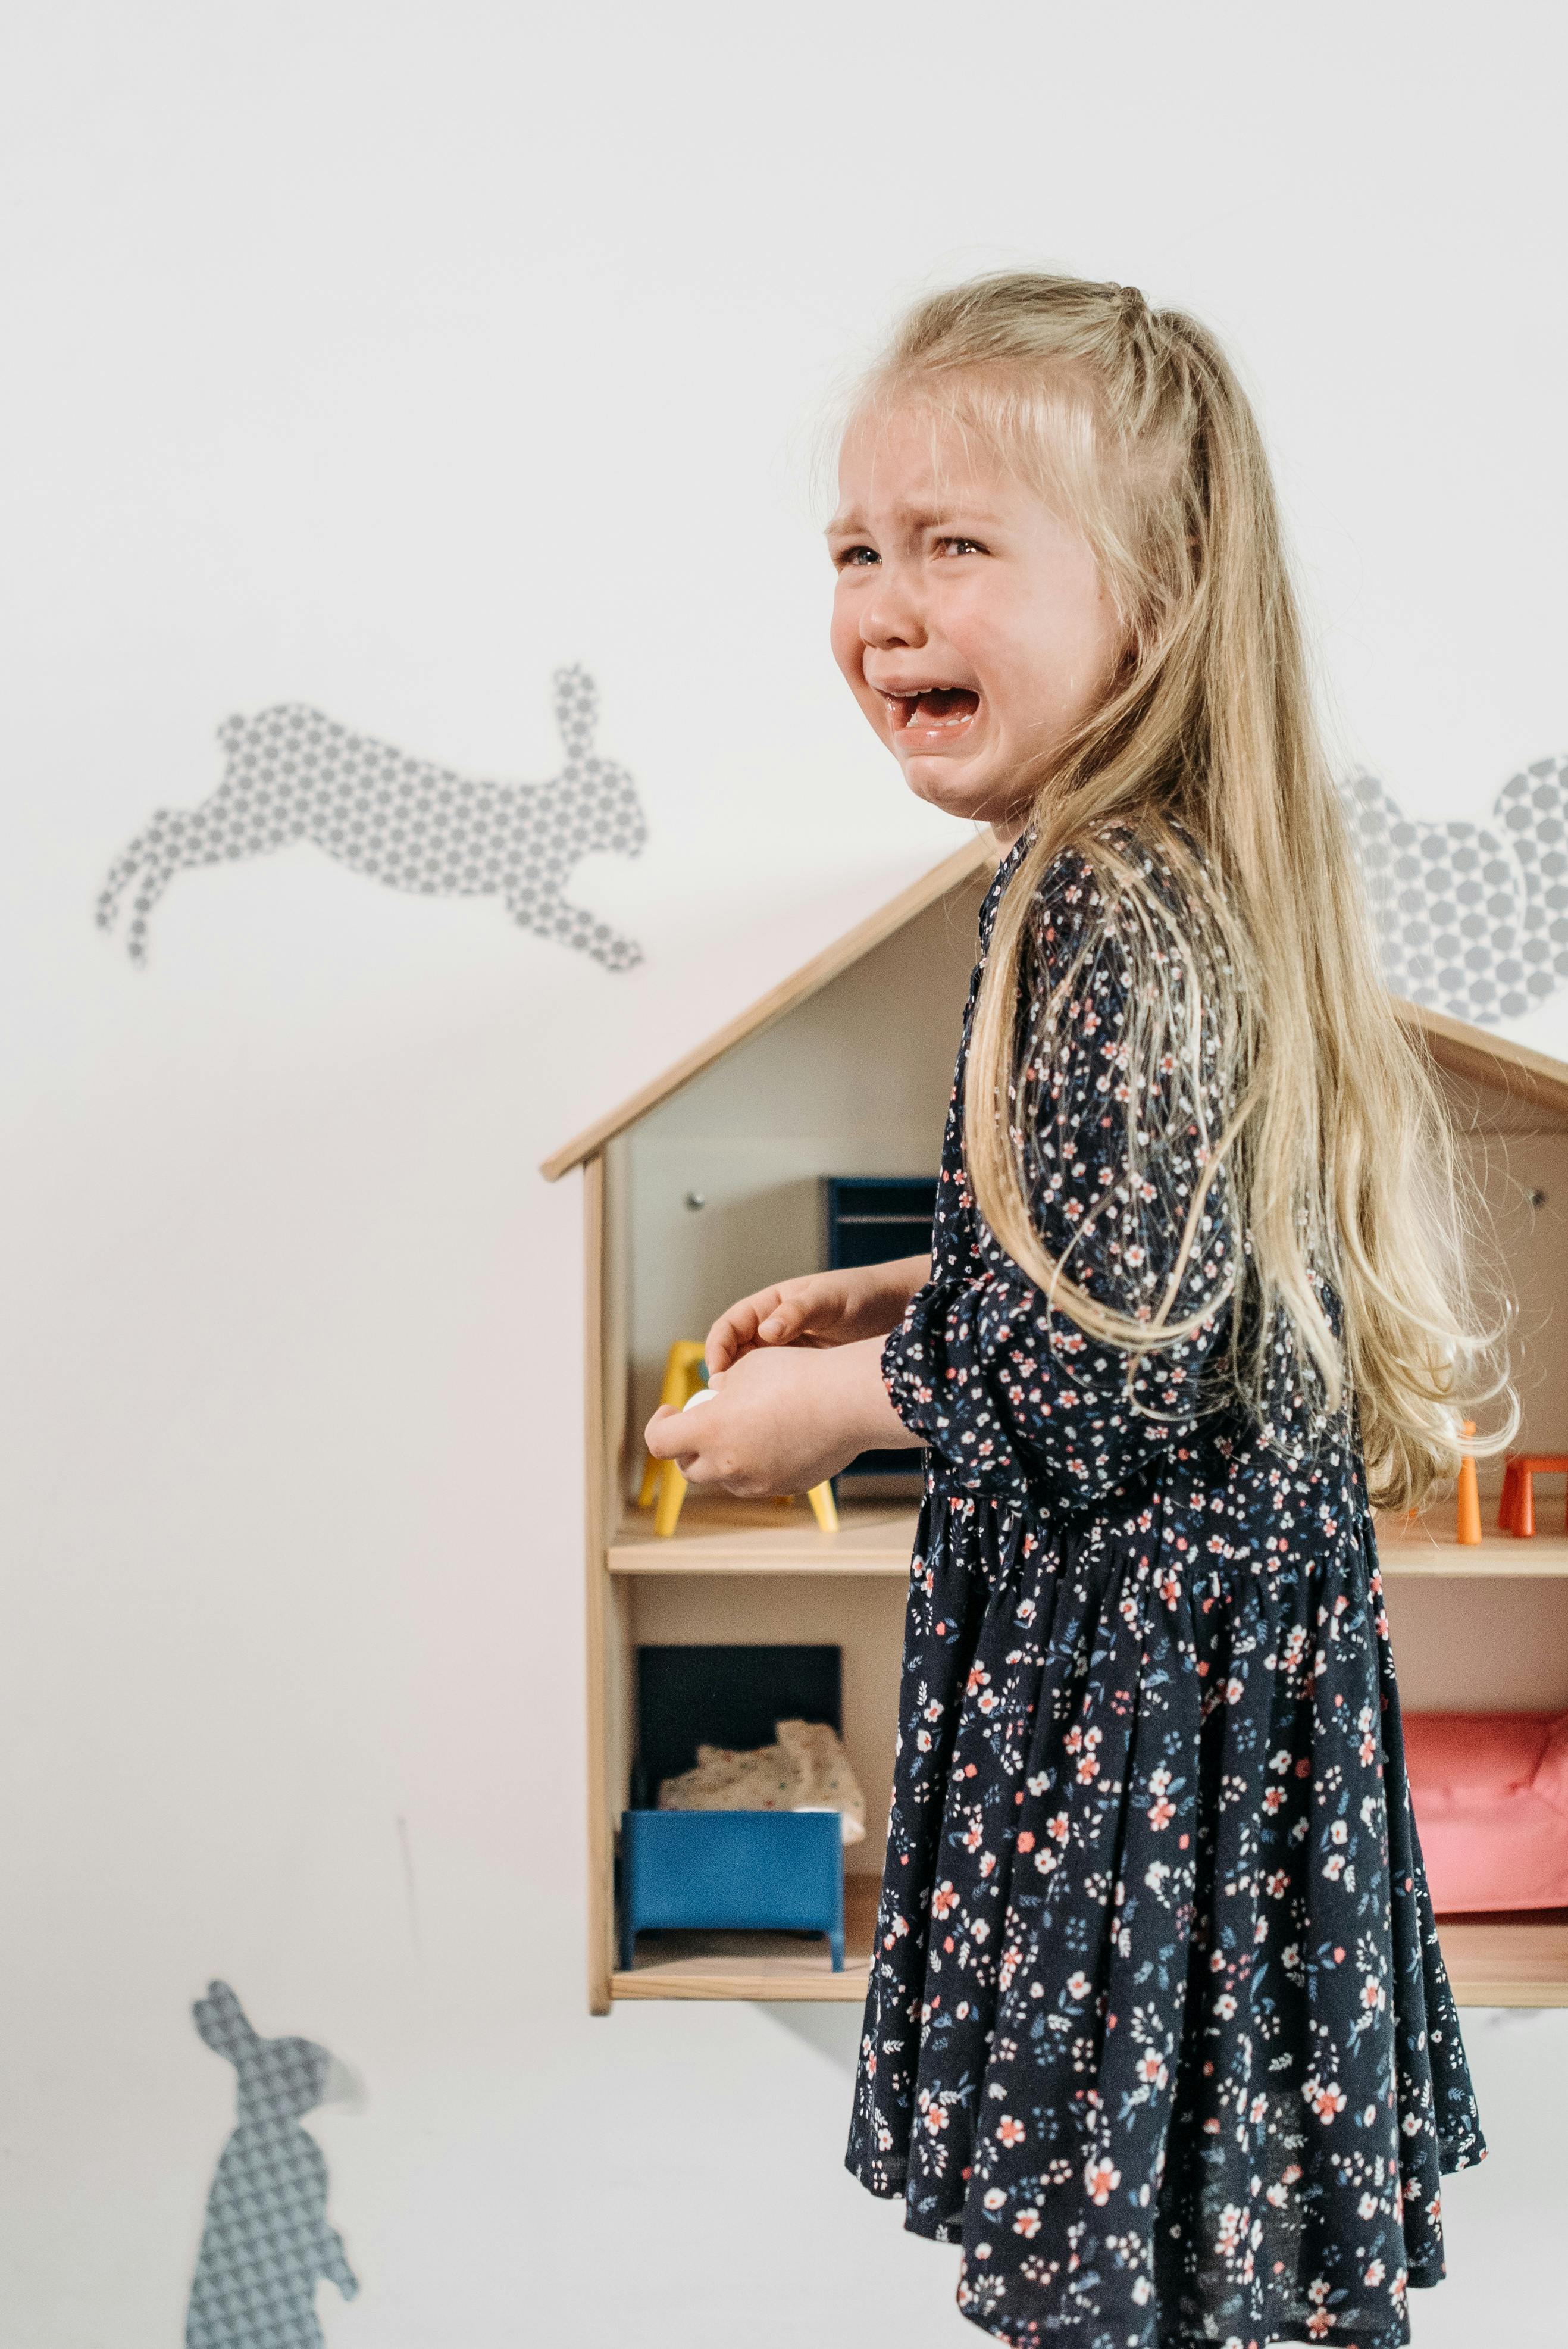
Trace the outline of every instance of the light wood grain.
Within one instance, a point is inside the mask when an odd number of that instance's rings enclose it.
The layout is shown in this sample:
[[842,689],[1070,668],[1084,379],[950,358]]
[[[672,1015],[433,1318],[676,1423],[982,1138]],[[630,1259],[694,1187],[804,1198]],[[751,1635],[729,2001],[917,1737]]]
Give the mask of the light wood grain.
[[[846,1887],[846,1965],[841,1974],[833,1974],[825,1942],[784,1934],[671,1933],[639,1937],[635,1967],[614,1972],[611,1986],[614,1999],[833,2001],[859,2005],[865,1993],[879,1887],[874,1879],[850,1880]],[[1439,1922],[1439,1941],[1456,2000],[1462,2006],[1544,2007],[1568,2005],[1568,1911],[1532,1915],[1443,1920]]]
[[609,2013],[614,1926],[613,1896],[614,1856],[611,1837],[607,1761],[611,1732],[607,1638],[607,1580],[604,1567],[606,1444],[603,1381],[604,1280],[604,1167],[597,1154],[583,1168],[585,1454],[584,1459],[585,1596],[588,1885],[587,1889],[588,1992],[590,2011],[598,2015]]
[[[626,1512],[606,1553],[614,1575],[675,1574],[908,1574],[917,1519],[915,1509],[895,1504],[843,1503],[838,1536],[822,1535],[803,1498],[789,1506],[688,1495],[676,1536],[662,1540],[653,1533],[653,1512]],[[1527,1541],[1487,1528],[1479,1545],[1460,1546],[1453,1536],[1450,1509],[1442,1506],[1413,1524],[1402,1518],[1377,1517],[1375,1531],[1380,1563],[1387,1576],[1557,1578],[1568,1576],[1568,1533],[1544,1530]]]
[[913,1506],[841,1501],[838,1533],[822,1534],[805,1498],[786,1504],[699,1496],[689,1490],[676,1534],[663,1539],[653,1532],[653,1511],[628,1511],[606,1553],[609,1568],[614,1575],[748,1574],[870,1574],[908,1578],[917,1518]]
[[786,1016],[933,904],[996,861],[995,848],[978,836],[830,944],[614,1110],[600,1117],[541,1165],[544,1178],[553,1181],[585,1160],[734,1048]]
[[1451,1502],[1414,1521],[1380,1516],[1375,1521],[1378,1560],[1386,1576],[1506,1578],[1555,1578],[1568,1576],[1568,1532],[1541,1530],[1531,1539],[1521,1539],[1484,1524],[1480,1543],[1463,1547],[1455,1540]]
[[1568,2005],[1568,1910],[1492,1918],[1439,1919],[1437,1932],[1457,2002],[1468,2006],[1553,2007]]
[[1568,1125],[1568,1064],[1553,1057],[1407,999],[1394,998],[1394,1011],[1408,1033],[1423,1045],[1438,1066],[1477,1085],[1501,1092],[1539,1110],[1549,1126]]

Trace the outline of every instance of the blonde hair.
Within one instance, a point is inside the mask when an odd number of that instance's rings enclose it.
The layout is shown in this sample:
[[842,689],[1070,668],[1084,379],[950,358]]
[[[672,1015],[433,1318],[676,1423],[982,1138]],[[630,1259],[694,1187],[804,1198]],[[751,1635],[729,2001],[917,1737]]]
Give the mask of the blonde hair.
[[[1182,311],[1151,310],[1136,289],[1057,275],[995,273],[919,301],[857,390],[856,413],[920,402],[981,440],[1084,532],[1125,630],[1125,655],[1104,700],[1070,741],[1018,780],[1031,834],[997,912],[971,1038],[965,1109],[967,1174],[978,1209],[1005,1249],[1081,1330],[1139,1358],[1191,1333],[1243,1277],[1231,1329],[1232,1375],[1267,1433],[1269,1367],[1285,1353],[1315,1389],[1317,1414],[1357,1408],[1370,1498],[1386,1508],[1414,1508],[1470,1454],[1501,1450],[1519,1422],[1494,1327],[1480,1328],[1466,1270],[1482,1219],[1433,1071],[1399,1024],[1377,960],[1357,873],[1317,727],[1303,636],[1265,452],[1250,403],[1212,336]],[[1198,1141],[1203,1167],[1161,1307],[1133,1319],[1088,1292],[1046,1248],[1029,1213],[1028,1135],[1020,1126],[1019,1014],[1033,965],[1032,912],[1043,875],[1069,847],[1086,860],[1141,983],[1128,989],[1130,1098],[1156,1100],[1161,1055],[1221,1051],[1223,1130]],[[1198,1312],[1172,1316],[1205,1202],[1224,1166],[1232,1273]],[[1076,967],[1057,982],[1029,1040],[1038,1056],[1071,1000]],[[1467,1442],[1460,1413],[1503,1394],[1507,1424]],[[1337,1336],[1317,1292],[1323,1278],[1339,1293],[1344,1330]],[[1178,1087],[1185,1114],[1202,1084]]]

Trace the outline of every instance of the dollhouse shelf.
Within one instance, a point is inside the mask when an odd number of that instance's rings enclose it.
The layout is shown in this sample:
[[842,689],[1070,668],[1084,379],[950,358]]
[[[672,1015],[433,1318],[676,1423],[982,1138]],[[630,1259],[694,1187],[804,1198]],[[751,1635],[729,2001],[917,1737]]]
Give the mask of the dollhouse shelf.
[[843,1971],[833,1972],[825,1940],[799,1935],[760,1932],[668,1932],[640,1936],[634,1967],[612,1973],[610,1989],[614,1999],[664,1999],[864,2002],[880,1881],[876,1878],[851,1876],[845,1883],[846,1951]]
[[[668,1932],[640,1937],[635,1966],[611,1975],[614,1998],[705,2001],[815,2001],[861,2004],[865,1995],[878,1890],[876,1878],[851,1876],[846,1883],[846,1963],[841,1974],[832,1972],[825,1942],[789,1934]],[[1462,2006],[1544,2007],[1568,2005],[1568,1911],[1449,1920],[1439,1923],[1439,1940],[1456,1998]]]
[[838,1533],[822,1534],[804,1500],[782,1504],[687,1495],[676,1534],[663,1539],[653,1533],[653,1511],[628,1511],[606,1553],[611,1574],[847,1574],[908,1578],[916,1518],[914,1510],[899,1505],[849,1502],[841,1506]]
[[[839,1533],[821,1533],[804,1502],[739,1501],[688,1495],[676,1535],[663,1540],[653,1533],[653,1511],[628,1511],[606,1553],[613,1575],[816,1575],[908,1576],[916,1520],[914,1510],[893,1504],[848,1503],[841,1508]],[[1378,1518],[1376,1536],[1384,1573],[1396,1577],[1568,1578],[1568,1532],[1543,1529],[1526,1541],[1487,1526],[1480,1544],[1461,1547],[1453,1537],[1451,1506],[1424,1519]]]
[[[1495,1529],[1495,1500],[1483,1500],[1483,1533],[1480,1544],[1461,1546],[1454,1539],[1452,1503],[1442,1505],[1426,1518],[1377,1517],[1376,1529],[1379,1560],[1387,1576],[1553,1578],[1568,1577],[1568,1535],[1559,1527],[1541,1530],[1526,1540]],[[1554,1501],[1547,1503],[1553,1519],[1558,1514]]]
[[1462,2006],[1558,2007],[1568,2005],[1568,1910],[1439,1920],[1439,1943],[1457,2002]]

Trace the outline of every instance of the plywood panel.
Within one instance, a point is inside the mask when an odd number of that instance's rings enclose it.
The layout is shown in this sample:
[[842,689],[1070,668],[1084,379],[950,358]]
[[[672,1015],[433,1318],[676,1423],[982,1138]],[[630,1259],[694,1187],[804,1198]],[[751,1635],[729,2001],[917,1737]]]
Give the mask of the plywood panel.
[[1568,2005],[1568,1911],[1541,1913],[1517,1912],[1502,1917],[1438,1920],[1439,1940],[1458,2003],[1465,2006],[1552,2007]]
[[1568,1580],[1558,1578],[1431,1579],[1389,1576],[1386,1583],[1386,1600],[1403,1709],[1493,1712],[1568,1709]]
[[996,865],[996,847],[988,833],[975,838],[825,948],[621,1105],[600,1119],[542,1164],[542,1172],[552,1181],[601,1149],[609,1139],[627,1129],[763,1029],[787,1016],[879,946],[917,921],[923,910],[977,883],[981,895]]
[[817,1268],[823,1261],[820,1179],[826,1174],[934,1174],[975,947],[976,919],[987,876],[981,875],[922,915],[774,1027],[746,1042],[645,1119],[632,1134],[632,1419],[635,1433],[656,1404],[666,1350],[676,1338],[700,1338],[729,1302],[770,1281]]
[[909,1506],[840,1501],[838,1532],[823,1534],[804,1497],[787,1503],[741,1500],[688,1491],[675,1534],[662,1537],[654,1533],[654,1511],[628,1511],[608,1554],[613,1574],[779,1574],[869,1573],[907,1581],[918,1517]]
[[[1510,1341],[1513,1375],[1524,1413],[1517,1448],[1547,1451],[1568,1450],[1568,1135],[1539,1133],[1475,1133],[1465,1138],[1464,1152],[1480,1187],[1491,1230],[1476,1242],[1476,1278],[1498,1280],[1517,1307]],[[1501,1482],[1501,1463],[1487,1463],[1480,1473],[1483,1494],[1493,1494]],[[1546,1520],[1562,1524],[1561,1485],[1543,1488],[1550,1495]]]
[[612,1142],[602,1154],[603,1181],[602,1382],[605,1527],[612,1532],[618,1521],[617,1499],[624,1477],[629,1434],[630,1378],[630,1167],[628,1144],[623,1136]]
[[611,2004],[610,1976],[614,1955],[613,1868],[607,1764],[614,1698],[611,1686],[607,1617],[610,1579],[604,1566],[606,1463],[604,1412],[605,1231],[603,1162],[595,1156],[583,1168],[584,1360],[585,1418],[584,1485],[585,1709],[587,1795],[587,1971],[590,2011],[605,2014]]
[[1523,1540],[1496,1528],[1493,1510],[1484,1508],[1481,1541],[1460,1546],[1457,1539],[1454,1505],[1451,1499],[1438,1504],[1417,1519],[1378,1517],[1376,1535],[1378,1560],[1385,1578],[1411,1576],[1479,1578],[1559,1578],[1568,1577],[1568,1534],[1562,1529],[1556,1507],[1540,1512],[1538,1534]]
[[1428,1052],[1445,1082],[1457,1094],[1474,1093],[1485,1097],[1491,1118],[1526,1117],[1539,1127],[1568,1132],[1568,1063],[1522,1044],[1424,1007],[1395,998],[1396,1015]]
[[694,1576],[630,1579],[635,1640],[640,1643],[727,1642],[820,1642],[840,1644],[843,1652],[844,1739],[849,1756],[867,1799],[867,1838],[846,1850],[846,1868],[852,1877],[882,1873],[891,1794],[905,1594],[903,1583],[861,1577],[712,1578]]

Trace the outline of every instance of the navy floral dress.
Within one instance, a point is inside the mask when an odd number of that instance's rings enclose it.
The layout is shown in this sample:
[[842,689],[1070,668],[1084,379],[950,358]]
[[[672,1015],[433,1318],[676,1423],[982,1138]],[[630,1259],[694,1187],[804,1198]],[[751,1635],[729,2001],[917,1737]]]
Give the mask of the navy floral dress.
[[[980,965],[972,986],[941,1174],[931,1271],[882,1357],[893,1407],[931,1447],[909,1599],[889,1840],[847,2164],[873,2194],[903,2199],[910,2230],[963,2245],[959,2308],[1004,2342],[1089,2349],[1256,2349],[1283,2341],[1385,2349],[1409,2342],[1406,2292],[1442,2276],[1439,2176],[1485,2153],[1410,1814],[1387,1620],[1353,1413],[1311,1421],[1282,1340],[1261,1417],[1250,1416],[1228,1376],[1228,1301],[1189,1336],[1135,1363],[1051,1308],[977,1217],[965,1189],[959,1101]],[[1169,1056],[1164,1144],[1130,1176],[1126,1031],[1132,974],[1124,926],[1074,851],[1049,868],[1031,924],[1047,981],[1085,954],[1055,1059],[1019,1070],[1034,1134],[1030,1207],[1042,1239],[1084,1288],[1127,1313],[1162,1297],[1218,1101],[1181,1100],[1183,1075],[1208,1085],[1206,1050]],[[1176,1308],[1191,1316],[1223,1286],[1226,1216],[1217,1176]],[[982,957],[1024,843],[1001,865],[980,916]],[[1336,1330],[1338,1299],[1317,1284]]]

